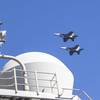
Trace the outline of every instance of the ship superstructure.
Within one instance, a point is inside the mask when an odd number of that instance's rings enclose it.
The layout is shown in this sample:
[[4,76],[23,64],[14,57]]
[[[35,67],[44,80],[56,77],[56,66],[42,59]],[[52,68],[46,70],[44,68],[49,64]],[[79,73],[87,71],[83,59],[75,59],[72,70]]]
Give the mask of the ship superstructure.
[[[88,96],[86,92],[82,90],[74,88],[74,77],[72,73],[65,64],[55,57],[49,54],[41,52],[26,52],[28,53],[21,54],[15,57],[10,55],[0,54],[0,58],[10,60],[4,66],[3,70],[1,71],[0,72],[0,100],[92,100],[90,96]],[[6,31],[5,30],[1,30],[0,33],[0,46],[2,46],[5,42]]]

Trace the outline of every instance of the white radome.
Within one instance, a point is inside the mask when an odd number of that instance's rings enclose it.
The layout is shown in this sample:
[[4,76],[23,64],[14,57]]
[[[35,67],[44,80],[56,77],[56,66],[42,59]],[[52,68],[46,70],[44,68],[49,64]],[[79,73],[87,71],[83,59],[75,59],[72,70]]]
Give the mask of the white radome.
[[[72,73],[65,64],[55,57],[49,54],[40,52],[30,52],[26,53],[16,56],[17,60],[18,59],[26,65],[26,70],[41,72],[54,73],[56,73],[57,77],[57,78],[59,89],[60,90],[59,93],[62,94],[62,88],[66,88],[73,89],[74,82],[74,78]],[[5,64],[3,71],[6,71],[14,67],[18,66],[18,64],[14,61],[10,60],[7,64]],[[67,93],[63,94],[69,97],[73,96],[72,95],[73,90],[72,92],[72,90],[68,91],[65,92]],[[30,80],[28,81],[31,83],[34,81]],[[31,90],[35,90],[33,89],[30,87]],[[28,77],[33,77],[32,75]],[[42,81],[40,85],[42,84],[43,85]],[[45,77],[44,75],[43,79]]]

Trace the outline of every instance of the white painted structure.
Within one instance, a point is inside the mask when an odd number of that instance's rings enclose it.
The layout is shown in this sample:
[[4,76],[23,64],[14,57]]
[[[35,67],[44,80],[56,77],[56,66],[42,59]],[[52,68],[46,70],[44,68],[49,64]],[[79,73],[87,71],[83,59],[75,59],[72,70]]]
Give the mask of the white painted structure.
[[[26,100],[81,100],[78,96],[73,94],[74,90],[78,90],[79,92],[79,89],[73,89],[74,82],[74,78],[72,73],[65,64],[60,61],[60,60],[53,56],[52,55],[40,52],[28,52],[15,57],[14,59],[5,64],[4,68],[0,75],[0,95],[8,96],[10,97],[25,98],[29,98]],[[18,62],[12,61],[16,58],[20,63],[21,61],[21,65],[18,64]],[[84,91],[83,92],[89,99],[86,100],[92,100]],[[22,68],[24,63],[25,67],[24,65],[25,68]],[[6,56],[9,58],[11,57]],[[3,94],[2,92],[3,90]],[[15,100],[15,98],[13,99]],[[21,98],[20,100],[22,100]],[[2,80],[3,79],[5,80]]]

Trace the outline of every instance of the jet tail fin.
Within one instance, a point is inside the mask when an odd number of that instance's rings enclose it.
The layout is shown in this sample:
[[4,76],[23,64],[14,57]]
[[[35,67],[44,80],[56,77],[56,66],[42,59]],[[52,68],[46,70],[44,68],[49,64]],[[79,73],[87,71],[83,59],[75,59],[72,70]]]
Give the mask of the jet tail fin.
[[81,49],[77,52],[78,56],[82,50],[85,50],[83,48]]

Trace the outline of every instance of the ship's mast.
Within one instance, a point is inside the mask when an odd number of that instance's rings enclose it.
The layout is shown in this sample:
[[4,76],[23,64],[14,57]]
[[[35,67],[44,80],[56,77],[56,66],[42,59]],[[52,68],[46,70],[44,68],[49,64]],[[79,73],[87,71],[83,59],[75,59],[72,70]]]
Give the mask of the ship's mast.
[[[0,51],[0,58],[5,59],[13,60],[19,64],[22,68],[25,72],[26,71],[26,67],[25,66],[20,60],[13,56],[7,55],[1,53],[1,50]],[[2,49],[2,48],[6,41],[6,30],[3,30],[2,28],[3,22],[0,21],[0,49]],[[25,90],[29,90],[29,87],[27,86],[25,86]],[[25,84],[29,83],[28,82],[26,78],[25,80]],[[27,75],[28,74],[24,73],[24,76],[27,77]]]
[[[0,21],[0,50],[1,48],[2,50],[2,48],[6,41],[6,30],[3,30],[2,27],[3,23],[4,22]],[[1,50],[0,51],[1,54]]]

